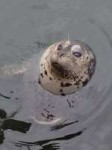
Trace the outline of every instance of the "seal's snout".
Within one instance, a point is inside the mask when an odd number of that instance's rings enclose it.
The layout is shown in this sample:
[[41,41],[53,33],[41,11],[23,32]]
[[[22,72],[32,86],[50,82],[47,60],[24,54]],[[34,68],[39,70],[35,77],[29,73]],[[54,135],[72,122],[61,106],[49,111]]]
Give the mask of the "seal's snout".
[[63,51],[58,51],[57,53],[57,57],[61,57],[65,55],[65,52]]
[[51,68],[55,76],[56,75],[58,77],[63,78],[67,76],[68,76],[68,71],[65,69],[66,68],[57,62],[52,62],[51,64]]
[[58,72],[64,71],[63,70],[62,66],[58,63],[57,62],[53,62],[51,63],[53,70],[54,70]]
[[58,56],[60,57],[64,56],[64,53],[59,53]]

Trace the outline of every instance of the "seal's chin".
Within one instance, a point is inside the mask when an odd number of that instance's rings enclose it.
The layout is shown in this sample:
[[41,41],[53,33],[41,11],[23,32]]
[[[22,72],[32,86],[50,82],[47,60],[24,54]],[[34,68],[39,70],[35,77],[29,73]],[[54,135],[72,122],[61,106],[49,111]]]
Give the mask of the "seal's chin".
[[61,78],[63,78],[69,76],[70,71],[69,71],[66,69],[64,69],[66,68],[57,62],[52,62],[51,65],[51,72],[52,72],[57,76]]

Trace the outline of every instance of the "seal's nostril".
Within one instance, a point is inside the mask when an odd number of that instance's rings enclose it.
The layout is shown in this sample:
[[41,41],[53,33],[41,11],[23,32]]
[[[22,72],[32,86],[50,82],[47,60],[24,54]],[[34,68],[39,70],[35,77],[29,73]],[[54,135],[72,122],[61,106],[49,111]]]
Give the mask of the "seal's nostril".
[[64,53],[58,53],[59,58],[60,57],[64,56]]
[[62,56],[64,56],[64,54],[60,54],[60,58]]
[[52,66],[56,68],[59,68],[61,66],[56,62],[52,62]]

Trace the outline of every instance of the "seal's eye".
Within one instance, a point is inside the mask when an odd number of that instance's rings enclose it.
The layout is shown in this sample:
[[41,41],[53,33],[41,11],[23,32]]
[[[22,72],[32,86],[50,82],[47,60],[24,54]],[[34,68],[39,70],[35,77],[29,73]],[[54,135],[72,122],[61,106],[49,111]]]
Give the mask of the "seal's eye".
[[81,53],[77,52],[72,52],[72,54],[76,57],[81,57]]
[[72,55],[74,55],[76,57],[81,57],[81,47],[78,45],[74,45],[71,49]]
[[57,50],[61,50],[62,49],[62,45],[61,44],[59,45],[58,46]]

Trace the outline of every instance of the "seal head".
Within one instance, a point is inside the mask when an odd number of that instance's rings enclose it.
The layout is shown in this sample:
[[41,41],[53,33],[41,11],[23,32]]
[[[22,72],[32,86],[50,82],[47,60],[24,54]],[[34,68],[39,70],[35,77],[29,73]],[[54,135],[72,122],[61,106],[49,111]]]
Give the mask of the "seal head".
[[39,82],[43,88],[56,95],[66,95],[71,94],[75,92],[79,89],[86,85],[91,78],[94,73],[96,64],[96,60],[95,55],[92,50],[86,43],[79,41],[61,41],[56,43],[55,43],[46,49],[40,61],[40,69]]

